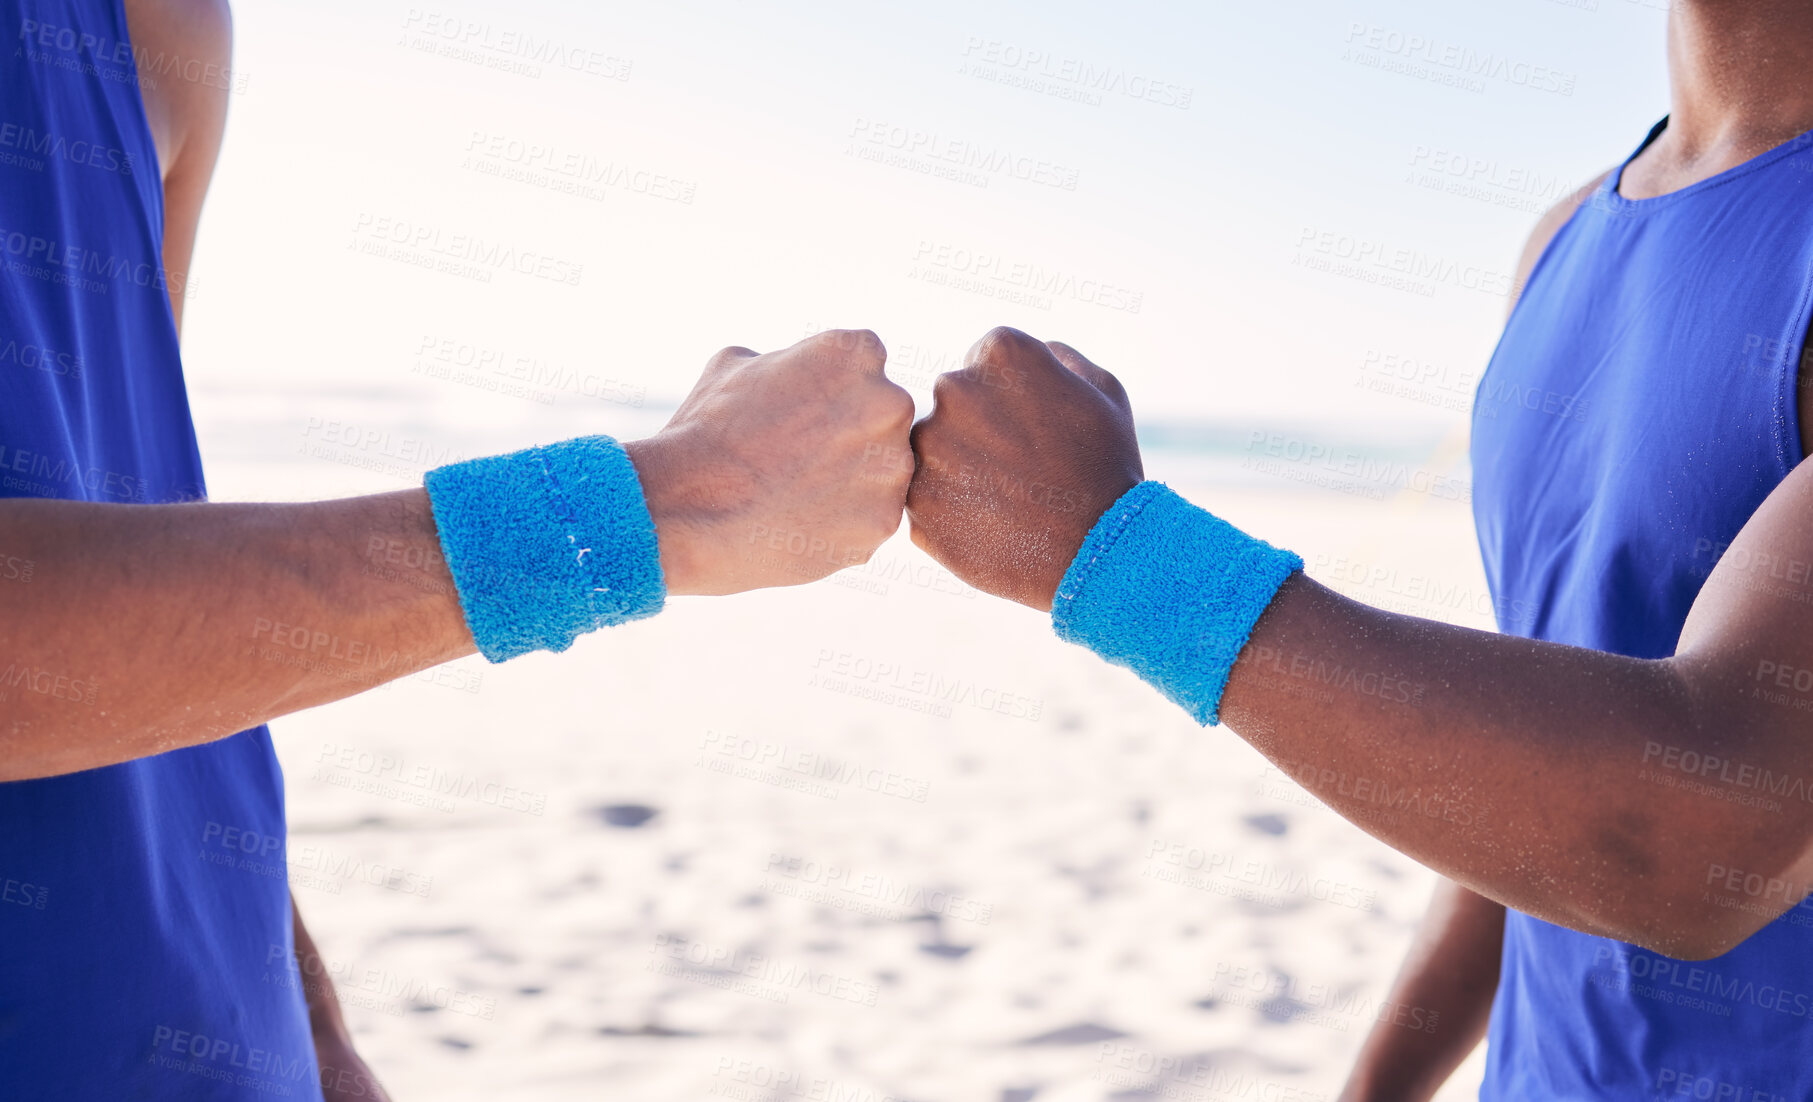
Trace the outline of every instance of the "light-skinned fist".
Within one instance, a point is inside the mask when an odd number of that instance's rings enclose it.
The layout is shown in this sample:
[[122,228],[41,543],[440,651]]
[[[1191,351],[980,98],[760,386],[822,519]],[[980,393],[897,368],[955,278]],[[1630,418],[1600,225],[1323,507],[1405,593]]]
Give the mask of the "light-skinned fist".
[[912,429],[912,444],[919,464],[905,503],[914,542],[973,587],[1043,610],[1050,610],[1056,587],[1097,518],[1144,477],[1131,409],[1124,389],[1114,377],[1065,344],[1042,342],[1020,331],[1004,327],[991,330],[968,351],[963,369],[937,378],[934,411]]
[[735,346],[713,355],[697,384],[667,425],[655,436],[625,446],[638,472],[657,531],[662,567],[671,594],[722,594],[809,582],[868,560],[877,546],[898,529],[913,464],[907,436],[915,409],[910,394],[884,376],[885,348],[875,334],[864,329],[821,332],[783,350],[761,354]]

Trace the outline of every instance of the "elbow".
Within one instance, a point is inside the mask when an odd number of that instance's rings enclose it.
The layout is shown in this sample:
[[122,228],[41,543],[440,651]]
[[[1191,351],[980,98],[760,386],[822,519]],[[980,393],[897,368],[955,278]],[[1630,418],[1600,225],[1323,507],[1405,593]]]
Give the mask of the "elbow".
[[1663,918],[1636,923],[1622,923],[1627,929],[1613,935],[1656,953],[1684,961],[1707,961],[1726,955],[1799,904],[1806,894],[1784,880],[1736,870],[1721,873],[1722,866],[1713,866],[1718,878],[1689,892],[1676,893],[1672,899],[1658,900]]
[[1650,951],[1674,959],[1692,962],[1709,961],[1725,955],[1747,940],[1756,930],[1736,932],[1720,928],[1697,926],[1669,931],[1649,931],[1644,937],[1631,939],[1633,944]]

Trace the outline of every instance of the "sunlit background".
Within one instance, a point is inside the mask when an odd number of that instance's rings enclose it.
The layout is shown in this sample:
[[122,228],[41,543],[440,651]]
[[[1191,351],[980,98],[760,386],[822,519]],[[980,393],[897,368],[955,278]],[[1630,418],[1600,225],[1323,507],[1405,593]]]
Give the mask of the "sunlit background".
[[[184,336],[191,392],[215,499],[301,499],[400,488],[441,462],[586,432],[652,433],[717,347],[777,348],[824,327],[873,327],[890,347],[890,372],[929,410],[931,381],[993,324],[1067,341],[1121,376],[1142,422],[1148,471],[1310,561],[1311,573],[1376,604],[1481,627],[1491,624],[1468,515],[1467,411],[1497,335],[1522,242],[1539,213],[1628,153],[1666,109],[1662,0],[1292,3],[433,3],[250,0],[239,4],[229,137],[202,224]],[[571,655],[451,670],[275,724],[292,802],[291,878],[368,1057],[400,1098],[565,1097],[944,1099],[1333,1098],[1415,926],[1431,876],[1327,812],[1225,731],[1203,731],[1131,678],[1055,641],[1038,618],[966,591],[898,538],[870,566],[805,590],[676,603],[661,619],[583,641]],[[1478,1084],[1477,1058],[1449,1088],[1458,1099]]]

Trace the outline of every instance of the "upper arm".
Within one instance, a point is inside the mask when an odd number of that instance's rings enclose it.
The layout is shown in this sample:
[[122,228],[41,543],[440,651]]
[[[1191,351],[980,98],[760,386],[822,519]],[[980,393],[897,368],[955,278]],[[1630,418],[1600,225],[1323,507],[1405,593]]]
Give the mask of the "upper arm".
[[227,0],[126,0],[126,14],[140,68],[141,97],[157,149],[164,188],[164,238],[163,257],[173,314],[180,332],[189,269],[201,210],[223,140],[231,84],[232,20]]
[[1797,903],[1813,886],[1813,463],[1802,463],[1773,491],[1727,548],[1707,547],[1703,553],[1719,558],[1689,613],[1670,665],[1691,693],[1695,759],[1690,764],[1680,750],[1651,746],[1653,757],[1709,791],[1708,812],[1721,820],[1707,825],[1729,843],[1726,867],[1703,869],[1707,892],[1725,897],[1740,883],[1726,913],[1744,936]]
[[1514,307],[1534,267],[1553,238],[1579,208],[1599,187],[1612,171],[1608,169],[1544,213],[1532,231],[1519,258],[1516,276],[1507,306],[1507,316]]

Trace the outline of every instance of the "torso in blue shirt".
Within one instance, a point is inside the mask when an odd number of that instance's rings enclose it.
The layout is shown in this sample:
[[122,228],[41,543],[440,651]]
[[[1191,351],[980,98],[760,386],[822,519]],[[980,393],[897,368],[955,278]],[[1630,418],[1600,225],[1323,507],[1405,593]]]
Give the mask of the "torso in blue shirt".
[[[282,780],[267,731],[261,727],[203,746],[68,776],[0,785],[0,1098],[76,1100],[320,1099],[306,1012],[292,960]],[[161,264],[163,213],[158,161],[143,112],[125,19],[118,0],[0,0],[0,378],[0,495],[146,504],[197,499],[205,493]],[[43,693],[38,705],[75,718],[135,690],[97,670],[65,667],[14,633],[15,650],[0,655],[0,724],[12,701]],[[0,616],[21,587],[64,587],[56,561],[24,561],[0,529]]]
[[[1795,381],[1813,292],[1813,141],[1805,136],[1713,178],[1659,198],[1633,201],[1619,196],[1616,171],[1555,236],[1531,276],[1475,398],[1472,452],[1477,532],[1504,631],[1643,658],[1671,655],[1691,605],[1721,551],[1801,458]],[[1733,951],[1709,962],[1680,962],[1628,944],[1566,930],[1514,911],[1509,913],[1482,1098],[1493,1101],[1694,1098],[1752,1102],[1813,1098],[1813,908],[1803,902]],[[1685,776],[1656,756],[1631,763],[1631,783],[1662,798]],[[1806,795],[1733,790],[1728,796],[1788,800]]]

